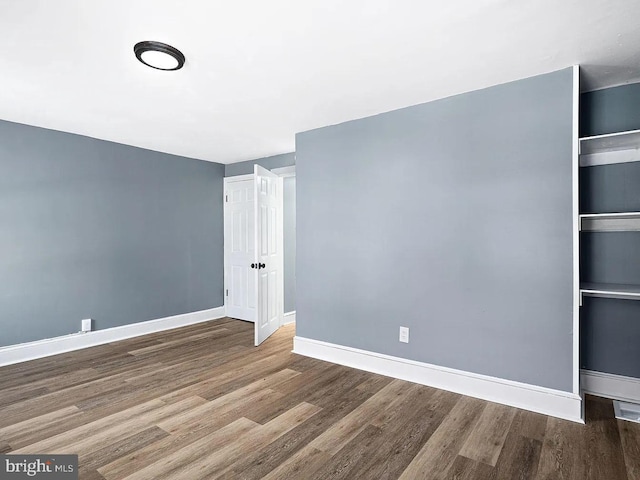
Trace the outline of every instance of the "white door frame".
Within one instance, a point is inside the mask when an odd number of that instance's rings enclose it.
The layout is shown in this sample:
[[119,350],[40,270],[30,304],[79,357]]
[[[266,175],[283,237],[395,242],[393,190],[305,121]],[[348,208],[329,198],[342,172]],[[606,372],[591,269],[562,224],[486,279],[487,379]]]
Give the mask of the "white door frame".
[[[226,198],[227,186],[229,183],[248,180],[252,180],[255,174],[246,174],[224,177],[223,182],[223,225],[226,223],[227,207]],[[227,293],[228,287],[227,276],[227,255],[226,246],[228,242],[226,229],[223,226],[224,236],[224,244],[223,248],[224,252],[224,259],[223,266],[224,270],[223,291],[225,314],[226,316],[227,302]],[[284,178],[295,176],[295,164],[294,166],[275,168],[271,170],[273,172]],[[288,323],[295,321],[295,310],[292,320],[291,316],[291,312],[284,312],[281,321],[281,326]],[[284,289],[282,289],[281,296],[282,305],[284,305]],[[289,313],[288,317],[284,315],[285,313]]]
[[[283,184],[285,178],[296,177],[296,166],[294,165],[292,166],[275,168],[270,171],[277,174],[283,178]],[[290,324],[291,323],[295,323],[296,319],[296,310],[292,310],[294,311],[284,312],[283,315],[282,325]],[[283,308],[284,306],[284,297],[283,299]],[[284,189],[283,192],[284,195]]]
[[[224,301],[225,315],[233,315],[233,318],[237,318],[246,321],[255,322],[255,304],[252,310],[249,305],[239,309],[232,308],[229,299],[233,298],[234,292],[232,291],[233,283],[231,266],[233,258],[232,253],[230,252],[232,240],[231,232],[232,224],[230,216],[234,206],[232,195],[236,189],[232,186],[237,185],[239,189],[241,184],[250,185],[251,199],[253,195],[254,189],[253,175],[243,175],[234,177],[224,178],[223,207],[223,235],[224,241],[223,246],[224,256],[223,295]],[[253,213],[253,200],[251,200],[251,214],[247,220],[253,224],[255,221]],[[247,270],[243,275],[250,275],[248,279],[253,286],[247,263]],[[246,293],[247,294],[252,290],[250,288]],[[253,236],[250,242],[253,243]],[[250,300],[247,296],[246,300]]]

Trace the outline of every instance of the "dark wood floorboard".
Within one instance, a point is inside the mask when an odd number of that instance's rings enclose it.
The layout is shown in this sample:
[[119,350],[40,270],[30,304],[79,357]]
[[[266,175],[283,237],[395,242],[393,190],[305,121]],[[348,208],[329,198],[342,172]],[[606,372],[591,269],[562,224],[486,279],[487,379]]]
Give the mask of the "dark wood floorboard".
[[584,480],[640,480],[640,425],[614,419],[612,401],[589,396],[586,400],[586,426],[292,354],[293,325],[285,326],[258,348],[253,347],[253,324],[226,318],[15,365],[0,368],[0,453],[78,453],[81,480],[229,479],[373,479]]

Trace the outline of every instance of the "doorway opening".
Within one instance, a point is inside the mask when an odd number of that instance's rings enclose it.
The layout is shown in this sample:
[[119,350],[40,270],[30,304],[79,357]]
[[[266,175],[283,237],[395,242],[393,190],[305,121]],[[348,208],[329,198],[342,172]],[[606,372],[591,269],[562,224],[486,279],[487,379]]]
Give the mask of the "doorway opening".
[[[255,164],[253,174],[225,177],[224,182],[224,280],[226,316],[252,322],[255,327],[255,345],[259,345],[282,325],[295,320],[295,167],[286,167],[270,171]],[[285,187],[289,202],[285,205]]]

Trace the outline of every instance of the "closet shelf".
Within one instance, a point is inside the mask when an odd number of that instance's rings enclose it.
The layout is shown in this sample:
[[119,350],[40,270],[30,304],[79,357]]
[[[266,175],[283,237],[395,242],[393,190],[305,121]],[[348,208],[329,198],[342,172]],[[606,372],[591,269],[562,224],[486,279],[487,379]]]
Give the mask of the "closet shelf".
[[603,153],[622,150],[636,149],[640,148],[640,129],[634,130],[594,136],[584,137],[580,139],[580,154],[587,155],[597,153]]
[[620,132],[609,134],[586,137],[580,138],[580,166],[590,166],[640,161],[640,130],[632,130],[630,131]]
[[588,296],[606,298],[628,299],[633,300],[640,300],[640,285],[607,284],[605,283],[581,283],[580,290],[581,296]]
[[640,212],[622,212],[618,213],[580,214],[580,231],[640,231]]

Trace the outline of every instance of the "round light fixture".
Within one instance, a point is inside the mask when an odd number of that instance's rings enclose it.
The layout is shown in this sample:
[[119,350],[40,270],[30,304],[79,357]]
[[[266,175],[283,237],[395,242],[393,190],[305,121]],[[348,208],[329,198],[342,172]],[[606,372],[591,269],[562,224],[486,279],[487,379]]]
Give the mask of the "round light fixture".
[[160,42],[152,41],[145,41],[137,43],[134,47],[134,52],[139,61],[152,68],[168,71],[173,71],[182,68],[185,62],[185,57],[179,50],[169,45]]

